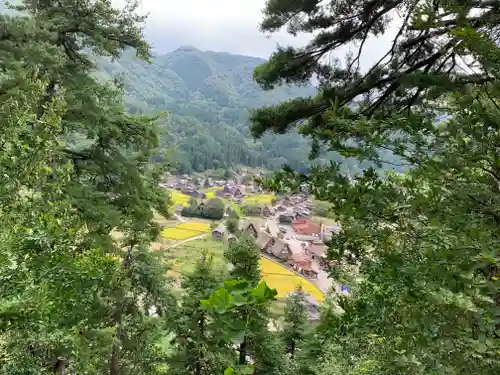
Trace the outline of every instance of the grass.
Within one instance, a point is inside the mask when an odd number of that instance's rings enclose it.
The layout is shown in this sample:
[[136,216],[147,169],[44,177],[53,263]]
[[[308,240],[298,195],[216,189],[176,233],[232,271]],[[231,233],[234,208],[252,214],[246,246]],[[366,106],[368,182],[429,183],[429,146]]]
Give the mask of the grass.
[[226,267],[226,263],[223,257],[224,250],[226,249],[227,244],[220,241],[215,241],[210,238],[202,238],[204,239],[194,240],[178,246],[172,249],[172,253],[168,256],[171,261],[172,269],[171,276],[182,275],[193,271],[197,261],[201,255],[202,251],[204,250],[213,255],[214,269],[225,271]]
[[295,290],[298,284],[300,284],[305,292],[309,294],[319,302],[324,301],[324,294],[311,282],[296,274],[284,267],[276,263],[262,257],[260,260],[261,271],[264,279],[269,286],[269,287],[277,289],[278,294],[277,298],[286,298],[287,294]]

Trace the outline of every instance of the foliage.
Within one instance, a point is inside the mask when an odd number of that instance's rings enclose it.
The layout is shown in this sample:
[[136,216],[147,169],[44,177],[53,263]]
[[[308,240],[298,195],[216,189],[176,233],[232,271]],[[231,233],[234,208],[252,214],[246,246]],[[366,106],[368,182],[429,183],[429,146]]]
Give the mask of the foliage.
[[[499,371],[499,299],[498,198],[499,170],[498,149],[499,125],[498,46],[496,4],[486,1],[469,2],[445,1],[425,2],[401,1],[338,3],[337,7],[320,11],[315,1],[294,3],[277,0],[267,2],[263,27],[270,30],[286,23],[294,30],[322,28],[300,59],[292,49],[279,52],[255,74],[263,85],[307,79],[314,70],[324,73],[321,89],[316,98],[285,103],[277,108],[265,108],[253,114],[256,133],[268,128],[282,131],[300,119],[312,118],[302,129],[340,152],[359,154],[373,161],[378,159],[375,149],[389,149],[411,167],[405,174],[387,173],[381,174],[370,168],[352,180],[335,164],[312,169],[306,177],[285,169],[269,184],[275,188],[295,188],[304,181],[317,199],[330,203],[343,231],[330,242],[328,258],[337,264],[329,270],[334,279],[350,285],[350,297],[339,296],[324,307],[321,321],[313,336],[322,344],[319,351],[307,355],[324,359],[314,365],[301,367],[301,372],[323,374],[487,374]],[[314,58],[345,43],[375,32],[382,33],[389,19],[383,16],[396,7],[407,17],[389,55],[391,61],[385,66],[379,65],[365,74],[337,67],[318,67],[322,60]],[[371,90],[378,95],[347,109],[356,92],[369,94]],[[464,72],[454,60],[462,56],[469,66],[477,65],[473,75]],[[436,125],[434,117],[438,110],[453,116]]]
[[297,350],[303,342],[306,336],[307,326],[306,296],[302,288],[299,284],[294,293],[293,293],[288,297],[285,308],[284,321],[284,326],[281,334],[285,347],[287,353],[293,358]]
[[[266,309],[270,301],[273,300],[277,292],[267,286],[265,282],[261,282],[256,286],[252,287],[250,283],[245,280],[229,280],[224,283],[224,287],[217,290],[211,295],[209,299],[200,301],[202,305],[214,318],[214,324],[220,326],[226,337],[227,342],[239,345],[239,358],[237,363],[228,367],[224,374],[251,374],[254,367],[261,373],[266,373],[261,371],[262,365],[259,360],[261,356],[256,355],[255,345],[252,341],[261,329],[262,323],[259,313]],[[252,366],[247,365],[247,354],[254,355],[254,365]]]
[[[153,57],[151,66],[136,60],[132,51],[128,51],[115,61],[97,58],[97,62],[101,69],[103,79],[110,80],[122,76],[126,93],[126,104],[131,113],[148,113],[155,110],[167,110],[170,114],[163,122],[162,146],[171,152],[169,161],[175,164],[179,173],[189,173],[215,169],[223,171],[218,178],[232,177],[232,168],[240,164],[255,167],[264,167],[275,170],[287,164],[300,171],[306,171],[311,164],[308,160],[309,141],[295,133],[279,136],[267,135],[256,141],[252,140],[248,127],[248,110],[291,98],[312,96],[316,90],[310,85],[299,87],[282,87],[270,92],[262,91],[252,79],[253,69],[266,61],[259,58],[198,50],[192,47],[182,47],[170,53]],[[345,168],[353,173],[358,172],[362,166],[354,159],[342,159],[336,154],[327,154],[322,157],[325,161],[331,160],[342,161]]]
[[259,265],[260,253],[253,241],[249,236],[243,235],[239,241],[232,242],[228,247],[224,254],[224,256],[231,265],[230,273],[230,277],[236,280],[246,280],[252,287],[259,283],[261,278]]
[[[3,72],[0,84],[2,124],[0,167],[0,216],[4,224],[1,229],[0,284],[0,354],[2,358],[1,374],[74,373],[161,373],[160,363],[163,354],[157,345],[163,334],[167,320],[159,316],[172,307],[164,262],[148,252],[148,245],[159,233],[153,218],[153,210],[166,215],[169,202],[157,187],[165,166],[150,164],[159,143],[155,118],[127,116],[124,112],[121,89],[111,84],[101,84],[92,77],[94,67],[86,52],[117,57],[126,46],[135,48],[139,57],[148,58],[148,46],[141,38],[140,25],[144,18],[136,15],[133,2],[123,10],[113,9],[108,1],[84,1],[63,0],[56,2],[25,1],[19,8],[25,16],[0,16],[3,35],[0,45]],[[124,238],[117,243],[111,234],[113,230],[122,233]],[[156,316],[149,316],[152,309],[157,311]]]
[[225,222],[225,224],[228,230],[231,234],[235,234],[238,232],[239,226],[239,222],[238,218],[233,217],[229,217]]
[[183,208],[181,212],[182,215],[188,217],[197,217],[204,218],[212,220],[221,220],[224,216],[225,206],[222,200],[218,198],[212,198],[205,202],[200,202],[200,203],[195,200],[190,201],[188,206]]
[[[404,167],[413,164],[398,159],[392,147],[386,149],[385,140],[389,138],[400,138],[398,131],[406,132],[409,123],[403,119],[412,113],[421,113],[433,118],[442,113],[441,103],[451,91],[460,91],[467,83],[482,85],[495,79],[486,62],[469,43],[471,36],[484,47],[496,39],[497,17],[497,3],[489,1],[460,1],[438,0],[431,3],[418,0],[401,0],[379,1],[362,0],[334,2],[270,0],[266,2],[261,30],[272,33],[285,28],[292,35],[303,32],[315,35],[304,47],[279,47],[269,60],[254,71],[254,79],[266,90],[283,84],[307,83],[315,75],[319,83],[317,95],[295,99],[258,109],[251,114],[252,134],[259,136],[270,130],[282,134],[300,124],[299,133],[313,137],[313,155],[319,150],[323,142],[329,150],[348,156],[381,163],[385,160],[391,163],[396,162]],[[397,33],[381,59],[367,66],[360,63],[367,57],[362,49],[379,37],[390,34],[395,27]],[[330,64],[329,54],[336,54],[347,44],[357,48],[343,60],[339,58]],[[375,125],[364,122],[366,118],[384,120],[390,117],[404,121],[379,122]],[[461,62],[462,58],[472,70],[464,70]],[[427,126],[427,123],[411,123],[416,126]],[[421,132],[429,131],[428,127]]]
[[207,312],[200,301],[210,298],[221,282],[217,277],[212,265],[213,257],[203,252],[192,273],[182,278],[183,295],[181,301],[181,307],[176,313],[176,323],[174,331],[175,335],[173,339],[174,351],[169,360],[169,374],[194,374],[198,375],[205,374],[223,373],[226,367],[220,363],[229,363],[231,356],[231,348],[216,338],[220,331],[213,331]]
[[248,216],[259,216],[261,213],[261,209],[260,205],[254,204],[244,204],[241,208],[242,213]]

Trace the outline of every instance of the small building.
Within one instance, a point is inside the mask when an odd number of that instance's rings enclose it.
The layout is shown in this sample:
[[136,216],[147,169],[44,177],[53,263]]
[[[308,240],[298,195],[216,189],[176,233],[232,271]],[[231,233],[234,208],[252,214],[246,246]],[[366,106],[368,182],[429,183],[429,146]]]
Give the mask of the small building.
[[219,226],[212,230],[212,239],[217,241],[221,241],[224,239],[224,235],[226,231],[226,227],[224,226]]
[[292,252],[288,243],[283,240],[278,238],[274,238],[274,242],[273,244],[269,249],[271,254],[277,258],[285,262],[287,262],[291,259],[292,255]]
[[280,204],[280,206],[279,204],[276,208],[276,210],[278,213],[282,213],[287,212],[288,208],[287,210],[287,207],[284,206]]
[[321,241],[320,240],[316,240],[311,243],[310,244],[306,249],[313,259],[321,259],[326,257],[326,254],[328,249],[326,245]]
[[238,186],[233,189],[233,195],[236,197],[240,197],[244,196],[245,192],[244,186]]
[[249,234],[250,235],[255,238],[257,238],[259,234],[259,231],[257,227],[254,223],[250,222],[247,222],[246,225],[243,230],[244,232]]
[[307,219],[297,219],[292,221],[292,227],[295,232],[300,235],[320,235],[321,233],[321,229],[322,229],[320,225],[316,224],[311,221]]
[[274,215],[275,211],[272,207],[266,205],[262,207],[261,211],[261,215],[265,217],[269,217],[273,215]]
[[264,231],[260,231],[256,240],[256,244],[259,249],[267,253],[271,253],[271,249],[274,244],[274,238],[268,233]]
[[280,224],[292,224],[294,219],[295,219],[295,214],[289,212],[285,212],[281,214],[280,214],[278,218]]

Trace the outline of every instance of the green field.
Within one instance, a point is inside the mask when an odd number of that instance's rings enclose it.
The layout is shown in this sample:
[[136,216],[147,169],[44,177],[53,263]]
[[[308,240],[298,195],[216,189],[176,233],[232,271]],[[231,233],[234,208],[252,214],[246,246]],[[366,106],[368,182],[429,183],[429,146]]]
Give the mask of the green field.
[[226,247],[227,243],[220,241],[214,241],[209,237],[201,239],[190,241],[178,246],[174,247],[168,255],[172,268],[171,276],[179,276],[193,271],[197,261],[201,255],[203,250],[205,250],[214,257],[214,267],[221,270],[226,270],[225,262],[223,258],[223,254]]

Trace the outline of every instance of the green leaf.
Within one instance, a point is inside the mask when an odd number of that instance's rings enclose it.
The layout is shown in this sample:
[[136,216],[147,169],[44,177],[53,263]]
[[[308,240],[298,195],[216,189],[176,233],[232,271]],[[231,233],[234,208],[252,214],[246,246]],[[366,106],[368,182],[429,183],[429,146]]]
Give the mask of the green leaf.
[[248,297],[243,294],[232,294],[232,302],[235,306],[239,307],[244,305],[248,303],[249,300]]
[[229,309],[231,305],[232,297],[225,288],[220,288],[211,295],[209,300],[216,313],[221,314],[225,313]]
[[266,283],[267,282],[262,281],[258,286],[253,289],[252,294],[254,297],[257,303],[264,303],[264,302],[272,300],[277,294],[277,293],[276,289],[270,289]]
[[232,294],[241,294],[247,292],[249,289],[249,282],[245,280],[229,280],[224,282],[224,284],[228,291]]

